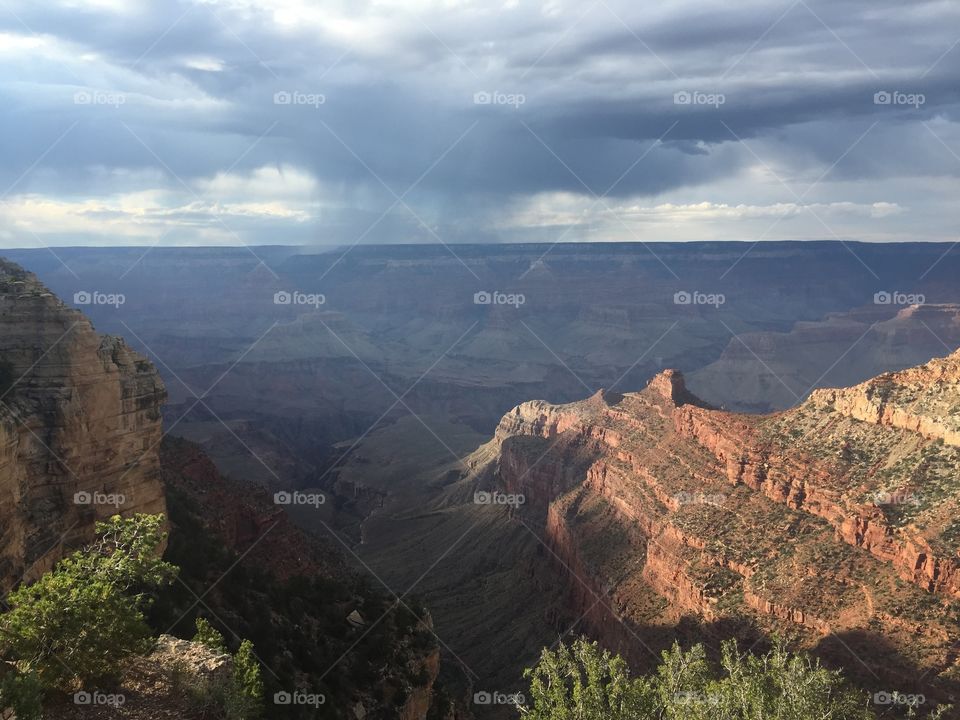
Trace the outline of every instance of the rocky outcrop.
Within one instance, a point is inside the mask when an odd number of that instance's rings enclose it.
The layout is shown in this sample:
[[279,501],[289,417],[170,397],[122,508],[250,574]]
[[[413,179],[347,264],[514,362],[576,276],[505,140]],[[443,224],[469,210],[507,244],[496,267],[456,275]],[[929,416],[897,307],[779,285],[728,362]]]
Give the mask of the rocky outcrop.
[[118,338],[99,336],[81,312],[68,308],[32,276],[16,266],[0,260],[0,521],[0,588],[7,589],[50,568],[66,548],[90,538],[95,520],[115,514],[164,513],[165,505],[160,479],[158,449],[161,433],[160,407],[165,397],[164,387],[153,366]]
[[848,389],[826,389],[814,391],[811,395],[811,402],[831,406],[835,411],[864,422],[906,430],[933,439],[938,439],[952,445],[960,447],[960,350],[949,357],[936,359],[922,366],[884,375]]
[[221,652],[199,642],[180,639],[163,633],[157,638],[154,648],[147,658],[172,673],[185,674],[194,684],[212,688],[225,685],[230,679],[233,668],[233,657],[225,652]]
[[233,675],[233,657],[197,642],[187,641],[165,634],[157,638],[154,648],[148,655],[131,657],[124,668],[119,684],[108,689],[99,689],[48,701],[42,715],[42,720],[177,720],[210,716],[221,699]]
[[[960,638],[949,617],[960,605],[956,523],[960,494],[955,475],[960,456],[949,439],[954,418],[942,408],[960,406],[956,355],[846,390],[822,390],[793,410],[766,416],[747,416],[711,409],[690,393],[678,371],[659,373],[642,392],[617,395],[601,392],[581,402],[558,406],[538,401],[522,404],[503,417],[493,440],[466,460],[471,472],[481,479],[487,466],[505,491],[523,494],[522,522],[540,527],[558,569],[568,579],[570,609],[591,633],[629,657],[642,657],[640,637],[693,614],[703,627],[728,621],[747,622],[767,633],[790,633],[811,649],[825,645],[829,636],[847,632],[893,648],[943,682],[954,658],[949,644]],[[872,402],[881,395],[887,411],[855,411],[859,397]],[[896,421],[909,413],[928,422]]]
[[[424,720],[430,711],[433,701],[433,689],[439,675],[441,659],[439,646],[423,656],[416,659],[413,675],[421,681],[410,688],[408,695],[398,711],[399,720]],[[432,629],[432,621],[429,616],[423,622]]]

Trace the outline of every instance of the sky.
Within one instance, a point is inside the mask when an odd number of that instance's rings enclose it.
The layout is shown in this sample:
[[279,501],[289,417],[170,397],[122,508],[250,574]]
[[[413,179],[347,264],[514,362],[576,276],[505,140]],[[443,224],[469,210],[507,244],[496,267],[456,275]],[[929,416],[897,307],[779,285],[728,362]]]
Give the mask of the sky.
[[957,241],[957,194],[960,171],[960,2],[815,0],[740,2],[613,0],[348,0],[344,2],[209,0],[194,2],[123,0],[2,0],[0,12],[0,248],[81,245],[213,245],[513,242],[836,239],[871,241]]

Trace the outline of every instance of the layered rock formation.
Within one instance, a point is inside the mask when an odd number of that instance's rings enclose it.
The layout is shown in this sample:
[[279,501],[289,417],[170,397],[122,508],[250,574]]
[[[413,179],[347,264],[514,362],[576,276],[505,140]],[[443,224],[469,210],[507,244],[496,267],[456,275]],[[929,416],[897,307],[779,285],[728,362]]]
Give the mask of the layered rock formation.
[[652,639],[692,618],[709,644],[712,628],[748,627],[762,635],[783,634],[856,672],[869,667],[863,682],[913,688],[921,675],[926,692],[952,698],[960,687],[954,648],[958,639],[960,518],[960,453],[956,436],[960,407],[960,352],[920,367],[880,377],[851,389],[818,391],[794,410],[765,416],[738,415],[710,408],[689,393],[679,372],[663,371],[642,392],[619,395],[600,392],[585,401],[566,405],[526,402],[503,417],[494,439],[467,460],[481,487],[491,483],[525,497],[526,504],[513,511],[519,521],[541,535],[558,570],[568,577],[571,612],[607,644],[642,664],[650,661]]
[[960,446],[960,352],[946,358],[934,359],[922,366],[884,375],[850,389],[838,390],[827,389],[814,392],[813,399],[820,404],[832,404],[838,412],[861,421],[912,431],[929,438],[941,440],[953,446]]
[[165,397],[164,386],[153,366],[118,338],[98,335],[81,312],[68,308],[30,274],[5,261],[0,261],[0,520],[0,588],[5,590],[50,568],[66,548],[90,538],[95,520],[115,514],[164,512],[165,504],[160,478],[158,448],[161,435],[161,405]]

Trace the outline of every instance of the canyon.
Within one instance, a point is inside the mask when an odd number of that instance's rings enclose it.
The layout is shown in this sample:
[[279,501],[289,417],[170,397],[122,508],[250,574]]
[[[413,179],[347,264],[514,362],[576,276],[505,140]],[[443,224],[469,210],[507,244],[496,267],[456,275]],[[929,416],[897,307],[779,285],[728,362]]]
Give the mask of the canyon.
[[[643,386],[656,372],[672,366],[685,372],[690,389],[712,404],[736,411],[765,412],[793,406],[817,387],[852,385],[886,371],[910,367],[960,344],[960,261],[947,245],[929,243],[861,244],[771,242],[767,243],[596,243],[457,246],[453,253],[437,245],[217,248],[58,248],[55,255],[43,250],[10,250],[8,256],[35,271],[52,292],[68,300],[92,293],[124,297],[122,303],[76,303],[102,330],[119,336],[153,361],[165,383],[164,426],[171,434],[199,442],[224,473],[277,488],[330,485],[357,438],[415,414],[427,443],[471,432],[489,436],[504,412],[530,397],[568,403],[603,387],[621,392]],[[524,296],[522,305],[476,304],[476,292]],[[692,292],[724,298],[716,305],[694,303]],[[317,304],[274,301],[296,291]],[[366,511],[342,519],[354,529]],[[902,303],[923,298],[918,309]]]
[[[694,244],[683,246],[468,246],[451,253],[429,246],[363,247],[316,251],[291,248],[65,248],[54,257],[23,249],[9,254],[37,271],[44,284],[8,264],[3,286],[13,380],[38,363],[3,399],[52,450],[10,416],[4,512],[18,517],[3,533],[9,583],[49,567],[64,548],[76,546],[107,508],[68,508],[82,485],[169,511],[175,527],[192,528],[250,564],[251,574],[223,584],[208,602],[230,625],[271,648],[285,679],[284,651],[303,651],[286,622],[267,627],[230,597],[253,597],[288,608],[286,594],[263,596],[262,586],[294,587],[304,575],[338,588],[318,616],[345,617],[362,604],[379,609],[381,600],[353,584],[356,575],[410,605],[429,629],[416,641],[401,617],[387,639],[410,651],[388,681],[354,690],[373,714],[402,701],[413,719],[442,692],[475,717],[510,717],[510,708],[472,705],[474,692],[522,692],[522,674],[542,648],[585,633],[646,670],[669,645],[739,638],[744,649],[768,647],[776,636],[811,651],[870,690],[913,689],[945,701],[956,697],[957,507],[957,355],[960,338],[960,263],[942,245],[855,246],[876,277],[848,249],[830,243]],[[320,506],[276,506],[273,493],[295,491],[326,497]],[[53,294],[65,297],[121,340],[103,338]],[[198,594],[217,578],[217,567],[197,566],[190,584]],[[516,306],[474,301],[484,290],[525,296]],[[682,293],[695,290],[724,296],[715,306],[685,302]],[[180,536],[170,549],[189,567],[194,555]],[[323,294],[314,305],[283,301],[292,292]],[[125,298],[114,305],[82,301],[96,292]],[[54,451],[81,475],[104,480],[78,482],[52,455]],[[923,303],[884,302],[890,297],[923,295]],[[185,610],[194,601],[183,592],[172,605]],[[59,526],[36,521],[63,512]],[[85,327],[82,344],[67,341]]]

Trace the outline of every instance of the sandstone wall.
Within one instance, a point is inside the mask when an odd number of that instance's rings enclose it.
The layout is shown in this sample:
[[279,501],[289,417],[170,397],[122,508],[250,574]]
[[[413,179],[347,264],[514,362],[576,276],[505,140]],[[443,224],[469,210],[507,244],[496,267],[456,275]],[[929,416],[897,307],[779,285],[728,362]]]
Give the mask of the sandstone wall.
[[[0,390],[0,588],[5,590],[50,568],[66,549],[91,537],[95,521],[114,514],[157,513],[166,511],[157,453],[162,432],[160,408],[165,398],[165,390],[155,367],[117,338],[98,335],[81,312],[68,308],[31,275],[0,260],[0,362],[8,381]],[[84,503],[84,495],[112,495],[116,503]],[[18,380],[11,388],[9,379]]]

